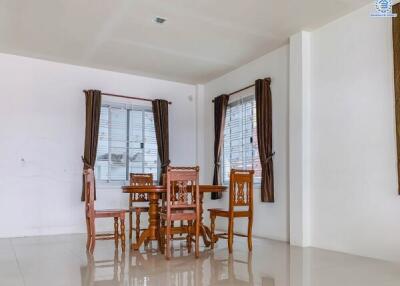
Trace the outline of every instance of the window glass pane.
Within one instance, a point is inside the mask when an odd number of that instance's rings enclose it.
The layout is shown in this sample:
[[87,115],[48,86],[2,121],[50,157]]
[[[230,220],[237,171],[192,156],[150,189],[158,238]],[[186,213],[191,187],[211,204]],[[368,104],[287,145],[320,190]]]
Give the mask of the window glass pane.
[[253,97],[243,99],[229,104],[226,115],[225,128],[224,133],[222,174],[224,183],[229,183],[230,168],[243,169],[255,169],[254,183],[260,183],[261,167],[259,159],[257,141],[255,98]]
[[247,101],[242,104],[243,110],[243,130],[244,128],[243,135],[243,155],[244,159],[242,167],[244,169],[252,169],[253,167],[253,151],[252,134],[253,130],[252,105],[252,101]]
[[129,173],[142,173],[143,165],[143,148],[142,148],[144,140],[143,137],[143,112],[140,110],[130,110],[129,113],[129,150],[128,148],[129,154]]
[[152,173],[155,180],[158,176],[158,170],[159,166],[158,161],[157,145],[152,111],[147,107],[136,106],[128,108],[126,105],[116,104],[110,105],[106,104],[102,106],[100,118],[99,139],[96,163],[95,167],[97,180],[102,181],[115,181],[122,182],[127,181],[129,177],[129,173]]
[[101,110],[99,130],[98,144],[96,164],[96,169],[95,167],[96,175],[97,180],[108,180],[108,154],[109,150],[108,137],[109,139],[108,132],[108,107],[102,107]]
[[243,114],[242,105],[236,105],[231,107],[230,130],[231,135],[230,138],[230,162],[231,168],[235,168],[238,169],[242,168],[243,164]]
[[155,180],[157,179],[158,157],[157,144],[156,139],[154,122],[153,113],[150,111],[144,111],[144,139],[145,137],[144,146],[144,173],[152,173]]
[[253,101],[253,168],[255,172],[254,175],[254,182],[257,183],[261,183],[261,165],[259,157],[257,133],[256,114],[256,108],[255,101]]
[[230,147],[231,149],[230,140],[231,132],[230,127],[231,123],[230,122],[231,113],[231,109],[229,106],[226,113],[225,127],[224,130],[224,135],[223,156],[223,166],[222,164],[223,175],[222,180],[223,178],[223,182],[229,182],[230,168],[231,170],[230,159]]
[[110,162],[109,160],[110,168],[110,173],[109,177],[111,181],[121,181],[127,179],[126,172],[127,141],[127,110],[120,108],[115,108],[111,107],[110,110],[110,142]]

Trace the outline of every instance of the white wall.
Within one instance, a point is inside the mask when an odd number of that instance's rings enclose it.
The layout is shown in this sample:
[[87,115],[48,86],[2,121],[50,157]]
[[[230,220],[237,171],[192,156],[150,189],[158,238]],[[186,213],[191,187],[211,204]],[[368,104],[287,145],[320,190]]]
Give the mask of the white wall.
[[[204,90],[205,95],[199,103],[201,123],[199,122],[200,129],[199,136],[202,143],[199,147],[199,162],[202,169],[209,172],[203,172],[201,180],[211,184],[213,171],[213,152],[214,140],[213,105],[211,99],[219,95],[239,89],[252,83],[259,78],[271,77],[272,81],[271,85],[273,109],[273,149],[276,153],[274,157],[275,195],[276,203],[261,203],[260,190],[255,187],[254,216],[253,232],[255,236],[267,237],[287,241],[289,240],[288,206],[288,99],[289,47],[285,46],[206,84]],[[227,194],[221,200],[207,201],[208,206],[228,208]],[[242,232],[247,232],[247,220],[235,220],[235,231]],[[227,220],[217,220],[217,227],[222,229],[227,227]]]
[[[85,105],[82,89],[99,89],[106,92],[151,98],[163,98],[174,102],[170,107],[170,155],[173,164],[192,165],[196,163],[196,125],[195,86],[160,80],[75,66],[9,55],[0,54],[0,84],[2,109],[0,116],[0,237],[75,232],[85,232],[83,205],[80,201],[82,164],[81,159],[83,152],[84,137]],[[99,189],[97,204],[99,208],[124,207],[128,198],[117,189]]]
[[374,6],[370,5],[312,32],[311,59],[312,66],[311,103],[311,145],[312,231],[312,245],[318,247],[380,258],[400,261],[400,197],[397,193],[396,154],[395,135],[391,23],[389,19],[368,17]]

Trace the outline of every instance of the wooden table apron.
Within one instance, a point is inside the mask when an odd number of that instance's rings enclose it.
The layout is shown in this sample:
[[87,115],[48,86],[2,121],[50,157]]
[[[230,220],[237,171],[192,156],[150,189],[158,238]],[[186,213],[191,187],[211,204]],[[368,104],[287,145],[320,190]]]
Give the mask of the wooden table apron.
[[[141,234],[139,239],[136,243],[132,243],[131,248],[137,251],[141,245],[146,241],[153,240],[158,240],[159,211],[158,204],[161,194],[166,192],[166,186],[156,186],[122,186],[122,193],[147,193],[149,200],[149,224],[148,228],[144,230]],[[204,185],[199,185],[200,195],[200,209],[201,207],[200,216],[200,233],[203,239],[204,243],[207,247],[210,245],[211,239],[211,232],[209,228],[203,224],[203,194],[213,192],[224,192],[228,188],[224,186]],[[214,242],[218,239],[215,237]]]

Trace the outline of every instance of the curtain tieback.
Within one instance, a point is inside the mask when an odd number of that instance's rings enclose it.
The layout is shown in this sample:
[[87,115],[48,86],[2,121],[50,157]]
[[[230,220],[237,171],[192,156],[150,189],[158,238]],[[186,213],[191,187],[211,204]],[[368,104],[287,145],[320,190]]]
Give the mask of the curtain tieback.
[[82,156],[81,156],[84,166],[84,170],[91,168],[92,168],[91,164],[89,164],[87,160]]
[[171,161],[169,160],[166,162],[161,164],[161,168],[165,168],[169,166]]
[[272,159],[275,154],[275,152],[271,152],[273,153],[270,153],[267,157],[265,162],[261,162],[262,165],[266,165],[268,162],[268,161],[272,160]]

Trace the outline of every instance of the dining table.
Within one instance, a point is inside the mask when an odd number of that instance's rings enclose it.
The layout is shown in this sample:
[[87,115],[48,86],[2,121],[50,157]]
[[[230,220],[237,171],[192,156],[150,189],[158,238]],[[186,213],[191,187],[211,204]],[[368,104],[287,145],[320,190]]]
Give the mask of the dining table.
[[[149,185],[143,186],[135,185],[121,186],[123,193],[132,193],[147,194],[149,203],[149,221],[148,228],[143,230],[143,231],[140,235],[139,240],[131,244],[131,248],[134,250],[138,250],[142,244],[153,240],[159,241],[159,202],[162,196],[167,190],[165,185]],[[218,239],[216,236],[212,237],[210,229],[203,222],[203,199],[205,193],[220,192],[225,192],[228,186],[216,185],[199,185],[200,197],[200,234],[206,247],[210,246],[212,238],[215,243]],[[182,227],[173,227],[173,234],[175,229],[177,234],[182,231]]]

